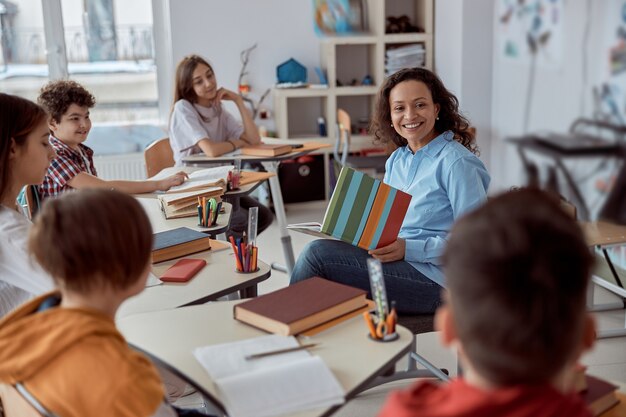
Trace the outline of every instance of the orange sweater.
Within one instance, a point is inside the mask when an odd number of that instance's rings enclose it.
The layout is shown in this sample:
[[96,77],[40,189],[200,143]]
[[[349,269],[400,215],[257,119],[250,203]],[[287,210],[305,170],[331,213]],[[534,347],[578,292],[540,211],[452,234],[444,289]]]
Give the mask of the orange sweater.
[[84,309],[53,308],[40,312],[35,312],[47,294],[31,301],[7,316],[0,322],[0,381],[13,384],[20,381],[48,410],[65,417],[151,416],[163,401],[164,393],[157,371],[148,359],[131,349],[116,328],[113,320],[94,310]]

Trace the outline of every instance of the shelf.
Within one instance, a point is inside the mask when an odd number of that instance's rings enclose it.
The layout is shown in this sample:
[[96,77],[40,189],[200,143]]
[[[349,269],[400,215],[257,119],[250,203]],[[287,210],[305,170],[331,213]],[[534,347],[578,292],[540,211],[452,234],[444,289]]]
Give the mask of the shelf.
[[326,97],[328,94],[329,88],[310,88],[304,87],[302,88],[273,88],[272,92],[275,97],[284,97],[288,98],[295,97]]
[[346,45],[369,44],[375,44],[378,39],[376,36],[369,34],[361,34],[363,35],[355,34],[349,34],[351,35],[339,36],[325,37],[321,38],[321,42],[328,45]]
[[377,94],[378,90],[378,86],[341,86],[334,89],[337,96],[373,95]]
[[405,33],[401,34],[384,34],[384,43],[411,43],[426,42],[432,39],[432,35],[424,33]]

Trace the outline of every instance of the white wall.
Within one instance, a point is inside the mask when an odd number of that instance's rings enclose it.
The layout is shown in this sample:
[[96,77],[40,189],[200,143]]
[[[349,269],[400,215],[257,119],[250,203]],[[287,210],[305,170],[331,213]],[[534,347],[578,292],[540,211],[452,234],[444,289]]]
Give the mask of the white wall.
[[[532,98],[528,132],[546,131],[565,132],[573,121],[578,117],[591,114],[591,86],[604,76],[603,67],[608,59],[601,47],[606,17],[606,8],[612,1],[570,0],[565,2],[562,63],[559,67],[537,66]],[[525,180],[517,153],[512,145],[504,143],[505,138],[523,133],[524,113],[529,84],[530,66],[528,62],[520,62],[503,58],[496,52],[493,69],[493,117],[492,122],[494,133],[491,163],[494,189],[501,189],[514,185],[523,184]],[[590,19],[590,35],[588,43],[588,68],[589,72],[587,85],[583,87],[583,34],[587,15]],[[592,1],[592,15],[587,14],[586,5],[587,1]]]
[[448,89],[454,93],[459,100],[461,111],[470,121],[471,125],[477,128],[477,142],[481,152],[480,157],[491,172],[491,112],[492,65],[493,21],[494,0],[435,0],[435,69]]
[[[185,55],[195,53],[204,57],[213,65],[219,84],[226,88],[236,90],[241,65],[240,52],[256,43],[258,47],[252,52],[248,66],[248,81],[252,87],[252,98],[256,97],[276,83],[276,66],[293,57],[307,68],[309,81],[318,82],[313,68],[320,65],[319,38],[313,33],[312,0],[227,0],[189,0],[181,1],[171,0],[170,8],[173,66]],[[172,80],[168,93],[171,99],[173,76],[173,69],[170,67]],[[271,97],[267,97],[266,102],[271,105]]]

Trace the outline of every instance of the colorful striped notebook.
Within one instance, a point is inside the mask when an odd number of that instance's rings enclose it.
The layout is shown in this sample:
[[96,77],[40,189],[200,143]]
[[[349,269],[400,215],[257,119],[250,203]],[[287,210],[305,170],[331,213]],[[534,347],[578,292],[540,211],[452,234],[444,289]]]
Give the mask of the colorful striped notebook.
[[347,167],[343,167],[339,176],[322,224],[321,232],[367,250],[386,246],[394,242],[397,237],[411,200],[410,195],[362,173]]

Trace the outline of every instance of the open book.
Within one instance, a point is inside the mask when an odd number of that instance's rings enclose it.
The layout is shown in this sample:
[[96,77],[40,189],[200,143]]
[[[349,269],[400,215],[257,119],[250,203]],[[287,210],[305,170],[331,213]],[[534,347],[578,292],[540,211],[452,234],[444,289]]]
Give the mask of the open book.
[[[178,186],[171,187],[166,193],[176,193],[192,191],[209,187],[222,187],[225,191],[228,172],[235,168],[231,164],[226,166],[215,167],[198,170],[188,174],[189,178],[182,184]],[[171,171],[162,172],[160,173],[151,178],[151,180],[159,180],[169,176]]]
[[300,346],[296,338],[273,335],[269,335],[235,342],[196,348],[193,353],[196,358],[208,372],[221,394],[221,399],[230,417],[270,417],[310,409],[334,406],[344,403],[344,391],[321,358],[312,355],[305,350],[294,351],[255,359],[246,359],[246,356]]
[[321,237],[333,237],[367,250],[383,247],[392,243],[396,240],[411,200],[411,195],[397,189],[355,170],[344,166],[341,171],[339,176],[322,224],[314,223],[304,223],[289,225],[288,229]]

